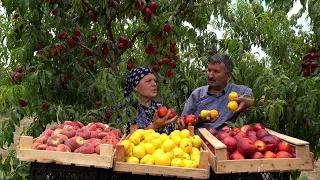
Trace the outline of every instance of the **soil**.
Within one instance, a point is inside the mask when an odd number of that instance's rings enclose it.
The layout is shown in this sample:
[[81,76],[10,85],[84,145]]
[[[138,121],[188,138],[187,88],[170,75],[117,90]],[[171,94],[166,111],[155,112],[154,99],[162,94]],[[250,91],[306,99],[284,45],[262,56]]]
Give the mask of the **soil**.
[[[15,149],[19,143],[20,136],[22,132],[23,128],[32,122],[32,118],[25,118],[21,120],[21,125],[18,129],[17,127],[15,134],[14,132],[14,144],[9,147],[5,147],[5,149],[1,149],[0,147],[0,153],[3,155],[3,161],[8,154],[8,150],[13,149]],[[303,171],[300,176],[299,179],[300,180],[319,180],[320,178],[320,159],[317,161],[315,161],[314,166],[314,170],[312,171]],[[2,124],[2,122],[5,118],[4,116],[0,115],[0,124]]]

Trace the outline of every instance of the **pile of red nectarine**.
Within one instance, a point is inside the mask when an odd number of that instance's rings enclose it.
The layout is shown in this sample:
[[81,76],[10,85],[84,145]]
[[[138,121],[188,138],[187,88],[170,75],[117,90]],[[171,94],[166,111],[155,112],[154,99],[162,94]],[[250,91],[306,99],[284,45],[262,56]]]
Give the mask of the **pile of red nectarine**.
[[[258,123],[252,126],[248,125],[245,125],[240,128],[231,128],[227,126],[223,127],[219,133],[215,128],[208,129],[209,132],[224,144],[226,145],[227,149],[227,159],[231,160],[250,159],[275,158],[295,158],[295,148],[288,143],[282,140],[278,137],[269,133],[262,124]],[[202,139],[207,145],[210,150],[215,154],[215,149],[206,139]]]
[[100,122],[92,122],[85,126],[83,123],[75,121],[66,121],[61,124],[54,126],[42,133],[38,138],[34,139],[32,149],[54,151],[67,152],[71,152],[89,154],[100,154],[100,144],[112,144],[114,149],[116,145],[119,142],[123,135],[119,129],[111,127],[107,125]]

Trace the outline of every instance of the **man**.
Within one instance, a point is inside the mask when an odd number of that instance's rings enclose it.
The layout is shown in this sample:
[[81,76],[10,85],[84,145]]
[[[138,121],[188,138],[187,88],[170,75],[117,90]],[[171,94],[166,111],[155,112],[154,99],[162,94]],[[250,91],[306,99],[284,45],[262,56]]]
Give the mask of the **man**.
[[[200,87],[194,90],[188,99],[184,106],[184,111],[183,109],[182,116],[190,114],[199,115],[202,110],[211,110],[215,109],[219,112],[219,116],[215,119],[211,120],[205,119],[198,119],[195,125],[196,129],[199,128],[215,128],[219,131],[224,126],[224,122],[229,121],[234,122],[238,114],[243,110],[253,105],[255,99],[247,98],[252,96],[252,90],[248,87],[243,85],[239,85],[228,83],[232,76],[233,66],[234,66],[233,62],[227,55],[221,54],[217,54],[210,57],[208,67],[207,73],[208,79],[208,85]],[[227,107],[229,101],[228,96],[230,92],[234,92],[238,93],[239,97],[232,99],[238,103],[238,109],[233,112],[230,111]],[[183,128],[187,125],[180,119],[177,122],[179,130]]]

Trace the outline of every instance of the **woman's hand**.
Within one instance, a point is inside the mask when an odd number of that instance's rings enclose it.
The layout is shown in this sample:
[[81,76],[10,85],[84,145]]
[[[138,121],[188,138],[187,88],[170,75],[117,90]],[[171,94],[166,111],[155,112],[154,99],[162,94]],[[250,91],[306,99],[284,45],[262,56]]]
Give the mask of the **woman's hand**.
[[150,125],[152,129],[154,129],[156,131],[167,126],[171,123],[175,121],[176,120],[178,116],[177,115],[174,117],[170,119],[167,118],[169,117],[171,113],[170,109],[167,114],[165,114],[167,115],[161,118],[158,117],[158,113],[157,110],[154,114],[153,121],[151,125]]

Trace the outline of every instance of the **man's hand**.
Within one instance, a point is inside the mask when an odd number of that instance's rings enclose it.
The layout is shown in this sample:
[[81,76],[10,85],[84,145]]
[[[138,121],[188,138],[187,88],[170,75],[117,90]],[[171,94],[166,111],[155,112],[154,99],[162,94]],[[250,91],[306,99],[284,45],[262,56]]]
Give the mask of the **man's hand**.
[[187,126],[182,118],[178,118],[176,124],[177,122],[177,126],[178,130],[182,130],[186,128]]
[[238,109],[237,109],[232,113],[234,114],[239,113],[244,110],[250,107],[254,104],[254,99],[252,98],[247,98],[243,96],[239,96],[238,98],[234,98],[230,100],[232,101],[236,101],[238,104]]
[[151,128],[155,130],[156,131],[167,126],[171,123],[175,121],[177,119],[177,115],[174,117],[170,119],[167,118],[169,117],[171,113],[170,109],[167,114],[165,114],[167,115],[161,118],[158,117],[158,113],[157,111],[155,112],[153,117],[153,121],[151,125]]
[[220,114],[214,118],[213,119],[209,118],[211,117],[211,113],[210,115],[211,112],[209,112],[207,117],[205,118],[201,118],[200,114],[199,113],[198,118],[200,121],[198,122],[205,123],[213,123],[219,118]]

